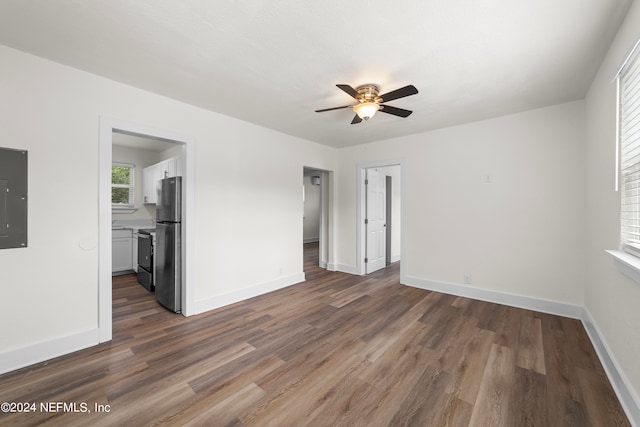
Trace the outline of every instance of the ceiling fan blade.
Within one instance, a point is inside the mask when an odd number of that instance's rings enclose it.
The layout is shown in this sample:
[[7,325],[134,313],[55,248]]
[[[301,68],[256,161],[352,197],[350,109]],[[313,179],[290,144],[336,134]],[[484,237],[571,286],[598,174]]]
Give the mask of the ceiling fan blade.
[[355,89],[348,85],[344,84],[337,84],[336,86],[351,96],[355,99],[357,99],[358,93]]
[[352,124],[357,124],[361,122],[362,122],[362,118],[361,118],[356,114],[353,119],[351,123]]
[[404,109],[386,105],[381,105],[379,111],[397,116],[405,118],[412,114],[412,111]]
[[388,102],[397,99],[417,94],[419,90],[412,85],[408,85],[404,87],[387,93],[380,96],[382,98],[382,102]]
[[344,106],[329,108],[317,110],[314,111],[316,112],[322,112],[335,110],[340,109],[348,108],[352,108],[354,106],[349,105],[345,106]]

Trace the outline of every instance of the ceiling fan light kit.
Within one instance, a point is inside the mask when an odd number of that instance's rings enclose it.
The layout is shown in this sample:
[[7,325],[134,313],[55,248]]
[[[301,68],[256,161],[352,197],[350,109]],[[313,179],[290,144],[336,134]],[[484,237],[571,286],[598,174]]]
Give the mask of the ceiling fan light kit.
[[418,90],[412,85],[408,85],[402,88],[387,93],[383,95],[379,95],[379,88],[374,84],[367,84],[356,87],[355,89],[348,85],[344,84],[335,85],[359,102],[357,104],[318,110],[315,112],[322,112],[346,108],[351,108],[356,114],[351,123],[356,124],[369,119],[374,116],[377,111],[381,111],[393,115],[404,118],[408,117],[412,111],[386,105],[382,105],[386,102],[412,95],[417,94]]
[[370,118],[380,109],[380,105],[374,102],[364,102],[357,104],[352,107],[354,112],[362,119],[366,121]]

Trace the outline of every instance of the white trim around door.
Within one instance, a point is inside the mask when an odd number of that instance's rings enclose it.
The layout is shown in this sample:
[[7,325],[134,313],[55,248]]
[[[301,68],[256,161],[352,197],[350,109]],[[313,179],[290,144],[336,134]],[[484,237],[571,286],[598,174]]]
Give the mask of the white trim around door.
[[182,153],[185,160],[185,169],[183,176],[184,223],[182,228],[184,244],[182,250],[183,261],[182,282],[182,312],[186,317],[195,313],[194,270],[194,184],[195,157],[194,152],[195,139],[191,136],[104,116],[100,116],[99,123],[99,274],[98,322],[100,342],[110,341],[112,337],[112,322],[111,233],[111,175],[112,153],[112,132],[117,132],[169,141],[177,144],[182,145]]
[[401,199],[400,203],[401,207],[401,228],[400,232],[401,236],[401,246],[400,282],[405,284],[406,258],[405,254],[406,230],[405,222],[406,216],[406,184],[405,161],[402,159],[391,159],[360,163],[357,165],[356,176],[357,183],[356,188],[356,195],[357,199],[356,208],[356,213],[358,224],[356,228],[356,274],[362,275],[366,274],[366,267],[364,261],[366,250],[366,231],[365,227],[366,201],[365,178],[367,169],[394,166],[400,166]]

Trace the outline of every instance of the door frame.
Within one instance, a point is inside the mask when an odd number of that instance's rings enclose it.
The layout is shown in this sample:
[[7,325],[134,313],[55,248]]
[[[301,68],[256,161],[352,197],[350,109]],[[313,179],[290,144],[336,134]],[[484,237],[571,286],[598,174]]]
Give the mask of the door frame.
[[195,158],[194,151],[195,137],[135,123],[103,116],[99,116],[99,198],[98,202],[99,214],[99,254],[98,315],[99,342],[109,341],[112,337],[112,281],[111,270],[112,262],[111,223],[112,219],[111,192],[112,134],[116,132],[163,140],[181,145],[185,168],[183,175],[183,216],[185,220],[182,229],[183,244],[182,249],[183,264],[182,273],[182,313],[186,316],[194,314],[195,304],[195,287],[193,270],[194,262],[194,216],[195,211],[194,194],[194,182]]
[[401,211],[400,220],[401,225],[400,236],[401,241],[400,256],[401,261],[400,268],[400,280],[403,284],[406,268],[405,245],[406,227],[405,223],[406,215],[406,188],[405,163],[404,159],[389,159],[376,161],[358,163],[356,170],[356,195],[357,199],[356,208],[357,225],[356,230],[356,271],[358,275],[366,275],[366,267],[364,262],[364,258],[366,251],[366,229],[365,225],[366,203],[366,190],[365,185],[366,169],[379,168],[394,166],[400,166],[400,207]]

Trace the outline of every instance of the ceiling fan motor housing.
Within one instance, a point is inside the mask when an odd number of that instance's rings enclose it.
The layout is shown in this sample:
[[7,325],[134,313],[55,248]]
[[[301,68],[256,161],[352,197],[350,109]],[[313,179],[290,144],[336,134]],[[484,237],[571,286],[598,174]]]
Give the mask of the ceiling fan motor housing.
[[358,94],[358,102],[374,102],[378,103],[381,102],[381,98],[379,96],[379,88],[374,84],[367,84],[356,87],[356,90]]

